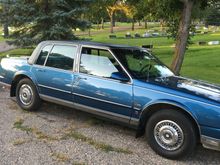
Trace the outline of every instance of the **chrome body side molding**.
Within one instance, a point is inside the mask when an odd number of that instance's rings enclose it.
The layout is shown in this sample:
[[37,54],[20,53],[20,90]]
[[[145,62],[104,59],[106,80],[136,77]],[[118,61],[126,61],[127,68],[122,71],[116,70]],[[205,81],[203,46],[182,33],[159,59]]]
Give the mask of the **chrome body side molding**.
[[110,119],[115,120],[122,123],[130,123],[130,125],[135,127],[138,126],[139,120],[134,118],[131,118],[127,116],[115,113],[110,112],[95,108],[83,105],[68,101],[60,99],[45,95],[41,94],[40,93],[40,97],[42,100],[54,103],[61,105],[71,107],[69,108],[74,108],[82,111],[97,115]]
[[201,138],[201,142],[204,148],[210,149],[218,151],[220,151],[220,140],[218,139],[217,139],[210,137],[202,135]]

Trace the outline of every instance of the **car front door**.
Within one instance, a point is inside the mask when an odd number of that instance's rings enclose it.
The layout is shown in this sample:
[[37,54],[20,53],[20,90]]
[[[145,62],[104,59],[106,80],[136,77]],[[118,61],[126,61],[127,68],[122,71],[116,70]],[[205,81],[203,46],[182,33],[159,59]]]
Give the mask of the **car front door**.
[[88,47],[82,47],[80,56],[79,63],[78,73],[75,74],[73,85],[73,89],[74,99],[75,105],[82,109],[91,109],[88,111],[102,115],[108,118],[113,118],[122,122],[129,122],[132,110],[132,88],[131,79],[117,60],[111,53],[108,49],[104,49]]
[[77,46],[71,45],[60,45],[54,44],[56,45],[48,45],[46,46],[42,49],[38,58],[35,65],[33,66],[32,71],[36,78],[38,83],[38,87],[41,97],[45,99],[59,99],[71,102],[73,101],[72,92],[72,84],[74,76],[73,73],[73,68],[74,62],[76,55],[77,50]]

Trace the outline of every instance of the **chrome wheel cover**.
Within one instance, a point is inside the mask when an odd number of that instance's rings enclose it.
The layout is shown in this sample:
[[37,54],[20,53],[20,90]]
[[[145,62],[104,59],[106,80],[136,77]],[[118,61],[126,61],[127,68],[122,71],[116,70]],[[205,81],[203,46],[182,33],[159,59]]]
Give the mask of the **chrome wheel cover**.
[[32,103],[33,97],[33,91],[31,87],[27,84],[24,84],[20,87],[19,92],[19,98],[22,104],[26,106],[30,105]]
[[184,141],[184,135],[182,130],[178,124],[170,120],[163,120],[156,124],[156,125],[154,128],[154,137],[156,141],[159,145],[161,147],[166,150],[170,151],[174,151],[180,148],[182,145]]

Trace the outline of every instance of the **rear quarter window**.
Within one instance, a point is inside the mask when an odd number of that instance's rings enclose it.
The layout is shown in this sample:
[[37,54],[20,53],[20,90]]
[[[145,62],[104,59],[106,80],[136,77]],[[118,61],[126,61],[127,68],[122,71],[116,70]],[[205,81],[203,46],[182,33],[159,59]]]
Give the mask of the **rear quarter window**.
[[37,65],[44,65],[46,59],[52,47],[52,45],[48,45],[44,47],[41,51],[36,62]]

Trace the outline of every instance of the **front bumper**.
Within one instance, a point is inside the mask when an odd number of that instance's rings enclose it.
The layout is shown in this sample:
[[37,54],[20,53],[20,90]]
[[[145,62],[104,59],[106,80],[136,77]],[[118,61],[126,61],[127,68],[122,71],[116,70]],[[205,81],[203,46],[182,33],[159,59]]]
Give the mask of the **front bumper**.
[[202,135],[201,138],[201,142],[204,148],[215,150],[220,151],[220,139],[217,139],[210,137]]

